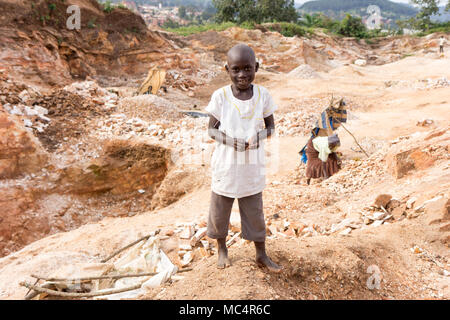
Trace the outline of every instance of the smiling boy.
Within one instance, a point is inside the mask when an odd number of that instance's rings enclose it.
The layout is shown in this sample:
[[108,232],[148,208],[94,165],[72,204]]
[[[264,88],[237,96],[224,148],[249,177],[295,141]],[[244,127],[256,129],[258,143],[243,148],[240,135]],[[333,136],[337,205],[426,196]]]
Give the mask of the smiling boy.
[[211,160],[212,174],[212,193],[207,234],[210,238],[217,239],[218,249],[218,268],[224,268],[231,265],[226,244],[230,216],[234,199],[238,199],[239,209],[241,217],[242,237],[255,243],[257,264],[274,272],[280,272],[281,268],[268,257],[265,250],[266,229],[264,220],[262,194],[265,184],[264,140],[270,137],[275,128],[273,113],[277,108],[267,89],[261,86],[252,84],[259,67],[253,50],[245,44],[240,44],[235,46],[228,52],[226,69],[230,77],[232,84],[215,91],[206,110],[210,116],[208,133],[216,142],[216,147]]

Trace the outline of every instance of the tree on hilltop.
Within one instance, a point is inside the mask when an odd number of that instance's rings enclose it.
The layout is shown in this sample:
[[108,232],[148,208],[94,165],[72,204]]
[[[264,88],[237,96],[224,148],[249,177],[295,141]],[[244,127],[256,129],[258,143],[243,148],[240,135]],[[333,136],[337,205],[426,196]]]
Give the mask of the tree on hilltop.
[[242,23],[247,21],[259,23],[263,22],[284,21],[290,22],[297,21],[298,15],[295,8],[295,4],[294,0],[213,0],[213,3],[217,10],[216,19],[219,22],[231,22]]

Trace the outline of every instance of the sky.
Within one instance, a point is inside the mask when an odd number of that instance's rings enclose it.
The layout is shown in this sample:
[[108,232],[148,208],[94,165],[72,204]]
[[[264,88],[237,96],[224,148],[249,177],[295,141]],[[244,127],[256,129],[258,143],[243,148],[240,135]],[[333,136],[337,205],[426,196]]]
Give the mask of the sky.
[[[394,2],[405,3],[409,3],[409,0],[390,0]],[[295,2],[301,4],[305,2],[309,1],[311,0],[295,0]]]
[[[409,0],[391,0],[392,2],[403,3],[408,4],[409,2]],[[310,0],[295,0],[296,3],[301,4],[308,1],[312,1]]]
[[[401,3],[409,3],[409,0],[392,0],[390,1]],[[310,0],[295,0],[296,3],[301,4],[306,3],[304,2],[312,1]]]

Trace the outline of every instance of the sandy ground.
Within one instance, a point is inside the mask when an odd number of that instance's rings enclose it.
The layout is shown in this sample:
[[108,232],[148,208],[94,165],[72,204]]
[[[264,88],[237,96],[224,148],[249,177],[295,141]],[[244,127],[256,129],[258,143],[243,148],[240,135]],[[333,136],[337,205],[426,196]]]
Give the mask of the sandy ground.
[[[268,240],[268,253],[285,268],[281,274],[274,275],[257,268],[253,260],[254,250],[250,244],[234,245],[229,251],[234,266],[222,271],[215,269],[216,255],[193,264],[193,271],[183,274],[184,279],[166,285],[149,293],[144,299],[423,299],[450,298],[450,279],[441,272],[448,270],[449,248],[440,243],[438,227],[425,224],[425,216],[365,230],[356,230],[347,236],[316,236],[309,238]],[[436,79],[444,76],[450,79],[450,58],[420,57],[413,56],[388,65],[360,67],[346,66],[328,73],[320,73],[322,79],[304,80],[294,79],[282,74],[268,76],[262,73],[260,82],[270,90],[282,111],[292,108],[296,101],[303,98],[329,96],[333,93],[365,101],[365,107],[351,112],[355,116],[346,127],[360,139],[365,138],[385,142],[407,134],[431,129],[416,126],[417,121],[429,118],[434,120],[436,126],[448,125],[450,118],[450,87],[426,90],[385,86],[384,81],[401,80],[412,81],[429,78]],[[48,274],[65,263],[98,261],[120,247],[158,228],[171,229],[176,223],[206,220],[208,211],[210,190],[206,184],[167,208],[128,218],[106,218],[99,223],[86,225],[68,233],[60,233],[38,241],[0,260],[0,299],[22,299],[27,290],[17,284],[24,280],[32,281],[31,273]],[[450,188],[450,175],[448,162],[400,180],[386,176],[347,197],[335,195],[331,205],[307,212],[297,203],[292,203],[289,209],[282,210],[281,217],[312,221],[318,225],[324,225],[340,219],[353,208],[370,205],[379,193],[389,193],[399,197],[415,193],[430,196]],[[276,206],[285,197],[293,197],[297,194],[313,194],[322,195],[327,192],[320,184],[306,185],[302,179],[295,184],[292,179],[299,164],[298,152],[308,137],[284,137],[279,140],[280,164],[278,169],[267,176],[268,186],[264,193],[266,215],[277,213]],[[341,150],[347,159],[364,156],[355,150],[352,138],[343,131],[338,131],[342,141]],[[367,281],[371,274],[366,269],[375,264],[381,271],[381,289],[370,290],[367,286]],[[415,245],[420,246],[434,258],[428,260],[413,254],[410,249]]]

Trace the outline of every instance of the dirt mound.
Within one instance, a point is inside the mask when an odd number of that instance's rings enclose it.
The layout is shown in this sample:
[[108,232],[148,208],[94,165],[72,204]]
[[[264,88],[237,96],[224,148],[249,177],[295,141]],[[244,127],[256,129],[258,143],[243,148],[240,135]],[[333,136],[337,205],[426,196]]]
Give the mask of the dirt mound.
[[139,189],[143,193],[145,192],[150,199],[167,173],[169,164],[170,152],[162,148],[155,146],[139,143],[119,140],[117,141],[108,141],[104,148],[104,154],[94,161],[65,169],[61,173],[60,177],[57,182],[59,193],[87,194],[92,194],[109,192],[113,195],[119,196],[124,199],[128,197],[130,193],[136,193]]
[[8,79],[4,84],[0,93],[0,98],[4,101],[9,101],[4,106],[8,113],[17,116],[23,117],[25,126],[31,128],[33,133],[37,136],[48,151],[53,152],[63,143],[71,139],[78,139],[88,133],[86,123],[96,118],[109,115],[115,108],[117,101],[117,95],[99,87],[96,82],[92,81],[80,82],[74,83],[61,89],[50,90],[44,93],[42,93],[32,87]]
[[[221,300],[236,299],[268,300],[279,299],[309,300],[326,299],[399,299],[413,298],[417,288],[409,284],[411,276],[406,272],[397,272],[401,269],[408,270],[409,264],[405,257],[397,254],[396,249],[380,237],[369,237],[357,236],[353,238],[343,237],[335,239],[323,238],[304,239],[300,241],[279,239],[275,241],[267,241],[268,252],[276,262],[285,267],[281,274],[271,274],[265,270],[259,269],[254,261],[254,248],[250,243],[232,247],[229,252],[233,266],[224,270],[217,270],[216,265],[216,255],[196,264],[194,272],[186,274],[183,280],[165,286],[164,290],[157,290],[143,299],[217,299]],[[216,290],[225,286],[226,290]],[[205,280],[199,283],[198,279]],[[391,259],[381,258],[387,256]]]
[[57,90],[33,102],[35,104],[48,109],[48,115],[51,120],[48,126],[43,131],[38,133],[38,137],[46,148],[50,151],[56,150],[60,144],[69,138],[78,138],[89,130],[81,124],[90,118],[107,114],[107,111],[100,105],[85,99],[81,96],[69,92],[65,90]]
[[175,168],[168,173],[152,200],[152,205],[150,206],[154,209],[166,207],[179,200],[184,196],[193,192],[198,188],[208,182],[207,177],[209,176],[204,171],[194,166],[181,169],[179,168]]

